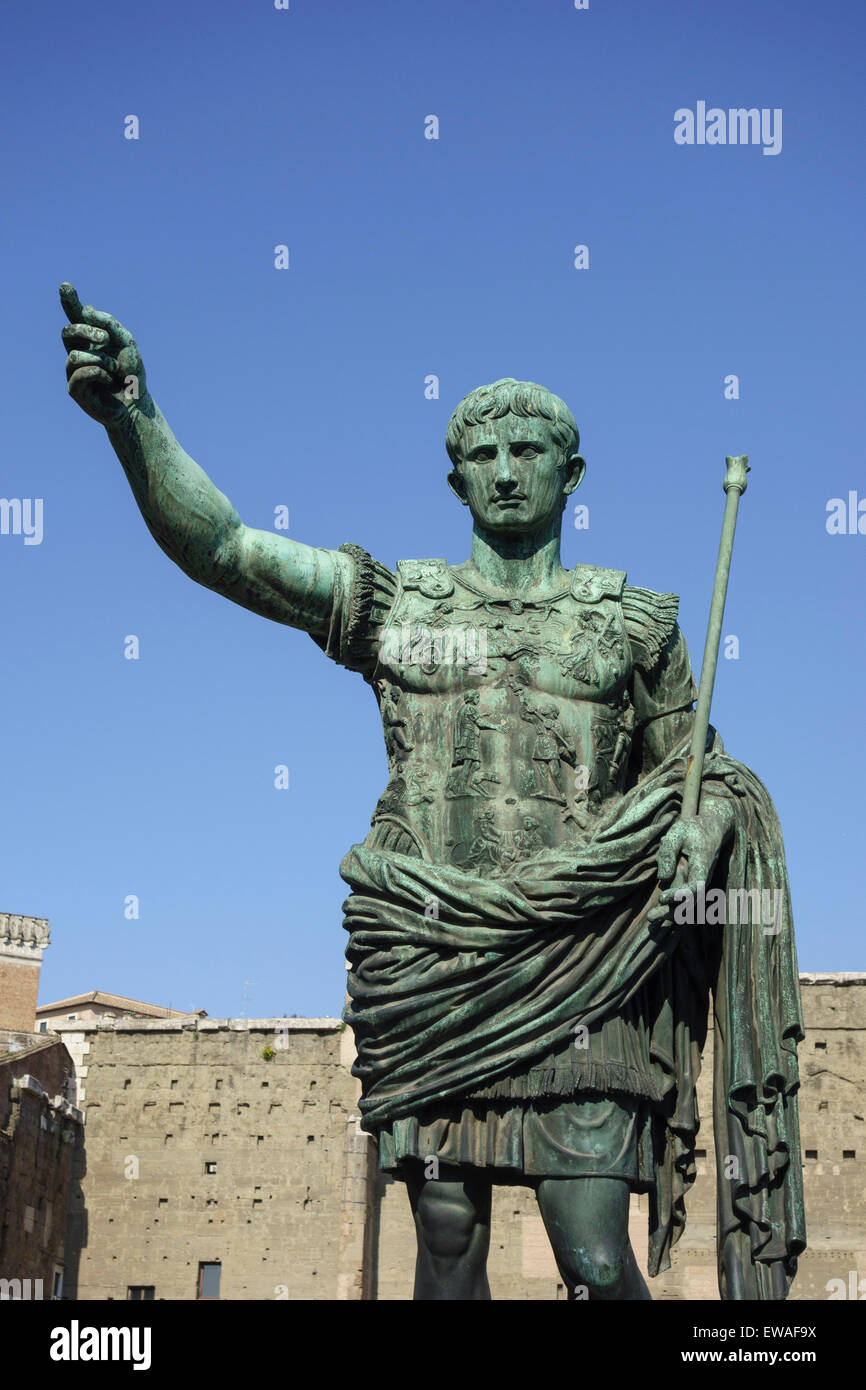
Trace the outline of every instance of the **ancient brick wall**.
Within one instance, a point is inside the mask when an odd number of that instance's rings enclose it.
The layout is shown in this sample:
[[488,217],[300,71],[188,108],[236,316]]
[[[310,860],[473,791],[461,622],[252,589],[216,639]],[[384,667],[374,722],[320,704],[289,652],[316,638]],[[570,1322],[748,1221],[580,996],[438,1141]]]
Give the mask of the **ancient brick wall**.
[[[67,1083],[72,1071],[71,1059],[61,1041],[41,1039],[0,1058],[0,1280],[30,1281],[29,1297],[39,1296],[34,1281],[41,1281],[41,1297],[51,1297],[55,1269],[63,1269],[66,1222],[70,1191],[82,1137],[81,1117],[67,1100]],[[16,1289],[10,1296],[22,1296]]]
[[63,1034],[79,1058],[86,1120],[85,1161],[70,1228],[70,1245],[81,1249],[75,1286],[82,1299],[125,1299],[129,1287],[154,1287],[156,1299],[195,1299],[200,1264],[220,1264],[220,1297],[230,1299],[337,1298],[338,1286],[359,1282],[343,1255],[351,1243],[354,1210],[367,1206],[363,1183],[344,1193],[346,1174],[357,1177],[350,1136],[356,1086],[340,1059],[341,1029],[337,1020],[239,1021],[111,1020]]
[[5,1027],[32,1032],[34,1028],[36,1006],[41,964],[0,958],[0,998],[2,1002],[2,1021]]
[[0,1029],[17,1030],[33,1033],[36,1027],[35,1018],[42,954],[50,939],[49,923],[44,919],[0,912]]

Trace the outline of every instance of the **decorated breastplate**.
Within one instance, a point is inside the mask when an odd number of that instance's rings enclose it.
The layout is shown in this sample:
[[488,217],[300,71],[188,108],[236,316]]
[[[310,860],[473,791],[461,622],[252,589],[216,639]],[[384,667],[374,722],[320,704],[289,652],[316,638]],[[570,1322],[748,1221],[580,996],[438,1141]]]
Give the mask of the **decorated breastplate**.
[[485,593],[442,560],[400,562],[398,595],[384,631],[373,682],[379,697],[391,776],[372,820],[379,844],[400,831],[402,850],[444,860],[476,872],[502,874],[520,857],[590,835],[601,808],[622,790],[630,753],[633,717],[628,691],[632,659],[620,603],[625,573],[588,566],[579,566],[562,592],[536,599]]

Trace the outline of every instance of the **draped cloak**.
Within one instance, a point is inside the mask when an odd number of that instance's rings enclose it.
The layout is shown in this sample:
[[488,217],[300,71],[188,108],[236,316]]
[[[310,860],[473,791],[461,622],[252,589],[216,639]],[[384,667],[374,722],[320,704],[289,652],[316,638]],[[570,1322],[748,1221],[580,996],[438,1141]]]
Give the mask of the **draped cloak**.
[[[715,1031],[713,1121],[716,1157],[718,1278],[722,1299],[785,1299],[805,1240],[797,1101],[797,1043],[804,1038],[789,890],[780,826],[768,793],[751,771],[729,757],[711,729],[702,787],[733,805],[735,829],[708,887],[721,888],[730,904],[739,889],[751,896],[720,926],[647,918],[658,896],[657,855],[662,838],[679,816],[688,747],[678,746],[603,812],[586,843],[536,850],[501,880],[369,843],[352,846],[340,868],[352,892],[344,907],[350,969],[345,1019],[355,1031],[362,1126],[373,1134],[409,1122],[452,1098],[514,1096],[514,1077],[532,1076],[534,1097],[592,1093],[592,1060],[566,1074],[542,1064],[570,1041],[578,1025],[592,1026],[639,1006],[656,1081],[649,1116],[649,1274],[656,1275],[670,1266],[670,1250],[686,1228],[685,1196],[695,1177],[695,1141],[699,1125],[696,1090],[711,998]],[[775,895],[772,918],[754,908],[755,892]]]

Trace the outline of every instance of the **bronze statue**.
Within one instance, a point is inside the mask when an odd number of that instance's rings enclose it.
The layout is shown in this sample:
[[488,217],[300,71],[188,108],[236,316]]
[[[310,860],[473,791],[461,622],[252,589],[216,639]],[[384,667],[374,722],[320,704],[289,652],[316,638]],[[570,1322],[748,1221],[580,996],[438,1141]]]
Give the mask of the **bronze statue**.
[[[531,1184],[571,1298],[649,1299],[628,1240],[629,1191],[649,1192],[649,1273],[662,1271],[685,1224],[685,1195],[695,1176],[696,1086],[711,991],[716,1022],[714,1130],[718,1162],[718,1269],[723,1299],[784,1299],[805,1242],[797,1115],[797,1042],[804,1036],[782,836],[768,793],[750,771],[729,757],[713,729],[699,750],[700,809],[681,816],[696,692],[674,595],[628,585],[624,572],[585,564],[567,572],[559,559],[562,510],[585,472],[576,425],[564,402],[536,384],[505,379],[471,392],[458,406],[448,426],[449,486],[474,520],[471,558],[453,568],[440,559],[401,561],[393,571],[352,543],[332,552],[249,527],[177,442],[147,389],[142,361],[132,336],[109,315],[81,305],[72,286],[63,286],[69,393],[108,433],[152,536],[190,578],[275,621],[306,630],[329,657],[365,678],[381,708],[391,773],[365,840],[345,855],[350,1003],[345,1016],[355,1031],[364,1127],[378,1138],[380,1166],[406,1181],[417,1230],[416,1299],[489,1299],[486,1271],[492,1182]],[[710,885],[756,897],[772,887],[784,906],[771,928],[754,913],[732,927],[684,925],[681,898]],[[456,637],[474,631],[470,663]],[[422,644],[400,638],[423,629]]]

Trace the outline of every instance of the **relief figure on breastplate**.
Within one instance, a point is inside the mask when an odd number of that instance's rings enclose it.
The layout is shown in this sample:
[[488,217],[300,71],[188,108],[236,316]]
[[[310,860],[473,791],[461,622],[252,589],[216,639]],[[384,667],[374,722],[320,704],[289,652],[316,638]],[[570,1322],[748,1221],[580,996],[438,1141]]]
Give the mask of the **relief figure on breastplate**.
[[465,692],[454,716],[452,770],[446,782],[445,793],[446,798],[477,797],[488,798],[493,795],[492,786],[501,780],[489,772],[482,773],[481,734],[484,729],[502,733],[502,723],[482,718],[479,712],[479,693],[477,689],[470,689]]
[[524,795],[552,801],[562,805],[567,804],[563,771],[563,763],[575,764],[576,758],[559,729],[559,710],[554,702],[534,703],[521,688],[519,692],[521,720],[534,726],[536,731],[531,752],[532,766],[524,771]]

